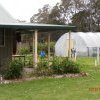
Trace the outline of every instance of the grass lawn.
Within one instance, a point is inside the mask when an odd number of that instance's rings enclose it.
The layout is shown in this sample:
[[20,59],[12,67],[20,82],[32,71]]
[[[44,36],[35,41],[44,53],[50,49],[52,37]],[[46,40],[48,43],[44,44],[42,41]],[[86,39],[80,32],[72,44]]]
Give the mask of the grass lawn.
[[[0,100],[99,100],[100,98],[100,66],[96,67],[94,67],[94,59],[92,58],[82,58],[77,60],[84,65],[81,68],[81,70],[89,73],[89,76],[87,77],[73,78],[69,78],[51,79],[46,78],[44,79],[38,80],[34,80],[21,83],[17,83],[4,85],[0,85]],[[96,89],[98,90],[95,90]]]

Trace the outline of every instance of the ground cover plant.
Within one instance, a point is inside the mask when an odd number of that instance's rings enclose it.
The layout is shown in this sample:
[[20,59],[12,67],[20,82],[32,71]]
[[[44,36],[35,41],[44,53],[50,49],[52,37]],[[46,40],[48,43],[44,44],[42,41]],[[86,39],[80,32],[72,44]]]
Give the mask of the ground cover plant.
[[[82,71],[87,72],[89,75],[87,77],[69,78],[61,78],[57,79],[51,78],[46,78],[38,80],[34,80],[20,83],[6,84],[1,84],[0,87],[0,100],[99,100],[100,98],[100,66],[95,67],[93,62],[95,61],[91,58],[78,58],[77,62],[78,61],[80,64],[83,61],[84,66],[81,66]],[[91,64],[92,62],[92,66]]]

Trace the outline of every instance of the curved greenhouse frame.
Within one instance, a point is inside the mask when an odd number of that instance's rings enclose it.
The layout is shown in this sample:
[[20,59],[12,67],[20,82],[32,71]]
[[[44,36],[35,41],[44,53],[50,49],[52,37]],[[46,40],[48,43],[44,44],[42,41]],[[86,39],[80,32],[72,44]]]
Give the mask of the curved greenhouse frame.
[[[71,44],[72,42],[71,48],[75,48],[78,56],[96,56],[97,54],[97,48],[100,48],[100,34],[99,32],[95,33],[97,32],[93,33],[94,32],[85,32],[87,33],[79,32],[72,32],[71,35]],[[62,35],[58,40],[55,45],[55,55],[57,56],[61,56],[65,57],[68,56],[68,42],[69,38],[68,33],[66,33]]]

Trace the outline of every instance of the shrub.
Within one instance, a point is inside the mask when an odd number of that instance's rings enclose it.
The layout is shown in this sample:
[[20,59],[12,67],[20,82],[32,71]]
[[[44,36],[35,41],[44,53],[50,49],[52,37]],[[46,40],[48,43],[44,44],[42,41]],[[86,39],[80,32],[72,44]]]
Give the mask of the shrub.
[[39,76],[48,76],[52,74],[52,72],[49,65],[48,66],[48,61],[40,61],[38,64],[38,65],[35,71],[35,74]]
[[9,66],[6,71],[4,77],[7,79],[13,79],[20,78],[22,75],[23,65],[21,61],[19,60],[13,60],[9,65]]
[[54,74],[63,74],[63,68],[61,64],[61,59],[58,57],[54,57],[51,67],[51,69],[52,69]]
[[79,73],[80,72],[80,68],[78,67],[81,66],[77,63],[71,60],[70,60],[67,58],[62,59],[62,60],[58,58],[54,59],[54,60],[51,66],[52,69],[54,74],[61,74],[74,73]]
[[38,46],[38,53],[42,52],[40,51],[43,50],[47,53],[47,47],[46,43],[39,43]]
[[[44,43],[39,43],[38,46],[38,53],[42,52],[40,51],[42,50],[46,52],[44,53],[48,53],[48,43],[46,42]],[[55,42],[50,42],[50,51],[53,52],[54,50]]]
[[25,67],[32,68],[33,68],[33,55],[26,55],[25,58]]
[[18,49],[18,53],[22,55],[26,54],[30,54],[30,49],[28,47],[25,47],[21,48],[19,51]]
[[62,63],[62,65],[64,69],[63,68],[64,72],[65,73],[79,73],[80,72],[80,68],[78,67],[81,66],[77,63],[71,60],[66,59],[68,60],[66,62],[65,59]]

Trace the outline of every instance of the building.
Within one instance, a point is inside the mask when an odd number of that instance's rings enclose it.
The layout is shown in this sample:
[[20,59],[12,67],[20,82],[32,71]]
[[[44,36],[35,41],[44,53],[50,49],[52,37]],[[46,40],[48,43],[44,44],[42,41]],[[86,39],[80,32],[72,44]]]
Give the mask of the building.
[[[97,53],[99,53],[98,50],[100,51],[100,32],[72,32],[71,35],[71,49],[75,48],[76,50],[77,56],[83,56],[81,57],[88,56],[86,57],[90,56],[92,57],[97,56]],[[69,46],[69,37],[68,33],[63,34],[61,37],[60,37],[56,43],[55,48],[55,55],[60,56],[66,57],[68,56]],[[61,49],[58,49],[59,48]]]
[[[33,61],[34,67],[37,63],[37,58],[38,60],[37,53],[37,49],[38,51],[37,45],[38,47],[37,43],[38,41],[37,36],[38,38],[38,33],[42,31],[43,32],[49,32],[47,31],[51,32],[57,30],[67,30],[65,31],[75,30],[76,28],[75,26],[61,25],[57,25],[45,24],[41,24],[25,23],[20,23],[16,22],[6,10],[0,5],[0,68],[5,68],[11,60],[12,58],[13,50],[15,53],[16,43],[16,33],[17,35],[21,33],[21,31],[31,31],[31,34],[33,34],[33,39],[34,39],[33,43],[34,45],[33,50],[34,48],[33,52],[34,58],[33,57],[34,61],[33,59],[34,63]],[[50,34],[48,34],[48,57],[50,57]]]
[[[1,28],[0,26],[0,69],[2,66],[6,66],[6,64],[7,64],[9,60],[11,60],[12,53],[13,49],[13,40],[15,32],[15,30],[14,29],[6,28],[2,26]],[[0,5],[0,24],[15,23],[16,22],[8,12]]]

